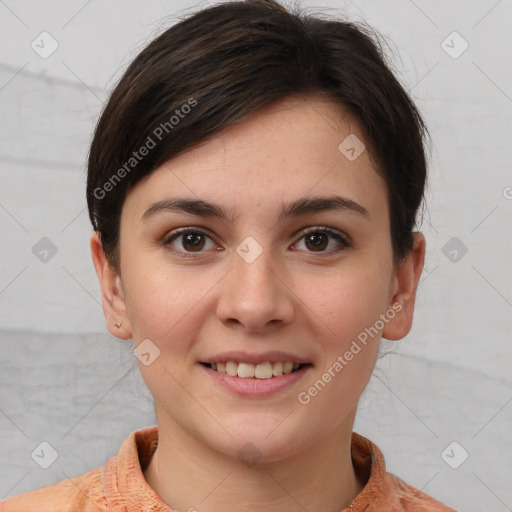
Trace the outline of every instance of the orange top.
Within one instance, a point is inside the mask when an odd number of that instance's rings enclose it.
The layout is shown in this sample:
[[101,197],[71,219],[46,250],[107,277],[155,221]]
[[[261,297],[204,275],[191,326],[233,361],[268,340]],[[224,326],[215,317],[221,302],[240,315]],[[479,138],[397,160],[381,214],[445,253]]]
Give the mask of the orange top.
[[[123,443],[117,456],[112,458],[102,467],[90,471],[81,476],[10,498],[0,503],[0,511],[5,512],[145,512],[173,512],[144,480],[143,470],[147,465],[158,443],[158,427],[155,426],[131,433]],[[357,473],[367,483],[362,491],[344,512],[399,512],[457,512],[407,484],[394,475],[386,471],[384,458],[378,447],[367,439],[353,432],[352,439],[352,458]]]

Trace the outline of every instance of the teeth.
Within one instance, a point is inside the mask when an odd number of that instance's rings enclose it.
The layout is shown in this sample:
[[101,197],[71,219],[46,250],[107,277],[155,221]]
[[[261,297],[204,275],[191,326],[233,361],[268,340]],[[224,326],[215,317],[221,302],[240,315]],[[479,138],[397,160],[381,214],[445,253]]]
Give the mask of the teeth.
[[226,363],[226,374],[230,376],[235,376],[237,375],[238,365],[236,362],[231,361]]
[[283,363],[281,362],[277,362],[272,365],[273,371],[273,376],[279,376],[283,374]]
[[232,361],[224,363],[223,362],[215,363],[211,363],[211,368],[217,372],[226,374],[230,376],[237,376],[241,378],[246,378],[269,379],[273,377],[278,377],[284,374],[288,374],[299,368],[300,364],[291,362],[266,362],[255,365],[247,363],[239,363]]
[[268,379],[272,378],[273,374],[273,370],[272,365],[270,362],[264,362],[266,363],[262,363],[255,366],[254,374],[256,378],[261,379]]
[[243,363],[239,363],[238,365],[238,369],[237,373],[238,377],[247,378],[251,378],[255,376],[255,369],[254,365],[250,364]]

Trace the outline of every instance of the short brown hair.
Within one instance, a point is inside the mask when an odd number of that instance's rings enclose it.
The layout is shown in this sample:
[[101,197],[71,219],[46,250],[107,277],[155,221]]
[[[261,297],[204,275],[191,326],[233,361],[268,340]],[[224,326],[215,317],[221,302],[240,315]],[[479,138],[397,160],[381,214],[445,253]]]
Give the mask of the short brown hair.
[[371,156],[388,187],[391,238],[395,263],[412,249],[412,233],[426,184],[426,158],[424,144],[428,131],[418,110],[385,61],[378,35],[366,25],[303,14],[297,7],[292,13],[274,0],[226,1],[199,11],[169,28],[145,47],[128,68],[114,89],[96,127],[88,158],[87,199],[90,218],[94,229],[99,232],[106,256],[114,269],[120,270],[119,239],[120,217],[126,194],[142,178],[168,160],[210,138],[225,128],[241,121],[265,106],[293,95],[321,94],[339,104],[358,121]]

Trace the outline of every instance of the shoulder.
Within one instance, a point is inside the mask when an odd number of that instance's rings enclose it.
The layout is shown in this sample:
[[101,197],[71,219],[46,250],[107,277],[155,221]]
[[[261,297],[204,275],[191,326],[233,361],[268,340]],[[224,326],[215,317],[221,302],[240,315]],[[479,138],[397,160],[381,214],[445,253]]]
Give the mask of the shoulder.
[[96,512],[103,509],[103,502],[101,480],[102,468],[97,468],[76,478],[66,479],[58,483],[12,497],[0,502],[0,512]]
[[111,458],[102,466],[77,477],[64,479],[58,483],[15,496],[0,502],[0,512],[111,512],[140,510],[140,503],[149,503],[156,504],[154,509],[170,511],[148,485],[144,478],[141,467],[147,464],[158,442],[158,428],[155,426],[131,433],[123,442],[117,455]]
[[402,480],[395,475],[389,472],[385,474],[390,486],[391,487],[402,512],[456,512],[455,509],[451,508]]
[[456,512],[455,510],[408,484],[395,475],[387,471],[384,457],[378,446],[368,439],[354,432],[352,439],[352,458],[355,469],[361,482],[365,482],[363,490],[345,512],[353,512],[365,510],[367,512],[380,512],[384,510],[396,512]]

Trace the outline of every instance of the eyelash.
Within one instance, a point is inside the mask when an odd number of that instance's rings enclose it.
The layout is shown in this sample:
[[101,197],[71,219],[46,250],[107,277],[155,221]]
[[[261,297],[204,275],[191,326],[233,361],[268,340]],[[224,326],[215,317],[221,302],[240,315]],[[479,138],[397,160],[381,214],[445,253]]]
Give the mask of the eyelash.
[[[165,237],[162,243],[169,251],[181,257],[190,258],[196,257],[202,253],[202,251],[196,252],[189,252],[176,249],[172,246],[172,242],[181,236],[192,233],[202,235],[209,238],[214,241],[210,235],[204,231],[198,228],[184,227],[186,228],[178,228]],[[339,243],[341,247],[328,251],[318,251],[319,254],[325,254],[332,255],[333,253],[337,253],[352,246],[347,238],[336,231],[324,226],[309,227],[302,231],[299,239],[294,243],[297,243],[308,235],[319,233],[329,235]],[[317,251],[306,251],[314,255]]]

